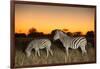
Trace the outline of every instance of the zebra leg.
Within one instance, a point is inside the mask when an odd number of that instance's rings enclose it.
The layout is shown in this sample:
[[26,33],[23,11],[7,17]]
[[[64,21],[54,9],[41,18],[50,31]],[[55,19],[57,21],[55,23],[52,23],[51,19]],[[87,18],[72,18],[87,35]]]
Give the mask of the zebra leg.
[[49,49],[50,54],[53,56],[53,53],[51,49]]
[[35,49],[35,56],[37,56],[38,50],[39,49]]
[[[69,53],[68,49],[70,48],[66,47],[65,49],[66,49],[65,61],[66,62],[64,63],[69,62]],[[67,56],[66,57],[66,55],[67,55]]]
[[40,52],[38,48],[38,52],[37,50],[38,54],[38,56],[40,56]]
[[68,47],[64,48],[66,49],[67,58],[69,56]]
[[89,59],[89,57],[85,48],[85,46],[81,46],[82,54],[82,55],[84,61],[88,61]]
[[82,55],[87,54],[87,52],[85,48],[85,46],[80,46],[82,51]]
[[46,49],[47,53],[47,57],[48,57],[49,51],[47,47]]

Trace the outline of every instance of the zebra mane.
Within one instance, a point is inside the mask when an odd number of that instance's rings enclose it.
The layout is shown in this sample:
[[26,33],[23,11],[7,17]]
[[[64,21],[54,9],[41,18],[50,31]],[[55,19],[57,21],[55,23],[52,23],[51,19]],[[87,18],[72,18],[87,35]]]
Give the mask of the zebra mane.
[[64,32],[60,30],[57,31],[63,36],[69,38],[69,36]]

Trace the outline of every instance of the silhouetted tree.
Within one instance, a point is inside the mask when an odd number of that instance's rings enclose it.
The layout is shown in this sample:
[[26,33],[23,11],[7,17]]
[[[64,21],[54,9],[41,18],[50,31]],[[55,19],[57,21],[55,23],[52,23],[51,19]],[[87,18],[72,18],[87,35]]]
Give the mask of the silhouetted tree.
[[67,36],[68,35],[72,37],[73,35],[73,33],[69,32],[67,32]]
[[32,29],[29,29],[29,34],[27,36],[32,38],[35,37],[39,37],[44,36],[43,32],[36,32],[38,31],[34,28],[30,28]]
[[36,34],[35,34],[37,30],[34,28],[30,28],[28,32],[30,33],[26,36],[31,37],[36,36]]
[[64,32],[67,32],[69,30],[67,29],[63,29]]
[[93,31],[89,31],[86,33],[86,37],[89,42],[95,41],[94,40],[94,32]]
[[82,36],[82,33],[80,32],[77,32],[73,33],[73,36]]
[[15,33],[15,37],[20,38],[25,38],[26,36],[26,34],[24,33]]
[[32,33],[36,32],[38,31],[34,28],[30,28],[29,30],[29,34]]
[[94,32],[93,31],[89,31],[86,33],[86,37],[93,38],[94,36]]

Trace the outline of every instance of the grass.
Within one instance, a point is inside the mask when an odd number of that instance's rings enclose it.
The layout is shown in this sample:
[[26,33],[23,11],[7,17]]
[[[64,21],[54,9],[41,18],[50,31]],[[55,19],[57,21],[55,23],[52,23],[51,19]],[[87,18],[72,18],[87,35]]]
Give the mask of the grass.
[[53,56],[50,55],[50,53],[48,57],[46,57],[46,50],[45,49],[41,50],[40,49],[41,56],[39,57],[40,56],[35,56],[34,51],[33,49],[32,52],[32,53],[30,57],[28,59],[26,56],[24,51],[27,46],[27,44],[33,39],[16,39],[16,45],[15,43],[16,47],[15,60],[15,66],[17,67],[24,66],[33,65],[37,65],[52,64],[58,64],[67,63],[65,64],[70,63],[78,63],[91,62],[95,62],[96,61],[95,58],[96,58],[95,53],[95,48],[91,45],[93,44],[89,44],[86,49],[87,49],[87,55],[82,56],[81,51],[80,49],[76,49],[76,50],[69,49],[69,58],[66,56],[65,51],[65,50],[60,42],[58,42],[60,43],[56,42],[52,44],[52,48],[51,48],[53,52]]

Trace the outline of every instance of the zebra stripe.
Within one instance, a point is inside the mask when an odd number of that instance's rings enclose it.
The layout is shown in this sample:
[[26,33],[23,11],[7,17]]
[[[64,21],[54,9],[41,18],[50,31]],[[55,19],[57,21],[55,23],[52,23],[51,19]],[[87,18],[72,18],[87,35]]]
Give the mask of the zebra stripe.
[[45,40],[41,40],[41,46],[45,45],[47,41]]
[[74,38],[72,41],[72,48],[76,48],[75,45],[76,47],[76,43],[79,38]]
[[79,43],[83,40],[85,39],[81,37],[79,37],[81,38],[77,40],[76,45],[77,47]]
[[81,37],[78,37],[76,41],[73,46],[76,46],[74,47],[75,49],[78,48],[78,44],[82,41],[81,40],[85,39]]
[[[79,44],[86,41],[86,39],[84,38],[80,40],[78,44],[77,42],[77,46],[79,46]],[[84,45],[85,45],[84,48],[86,45],[87,41]]]

